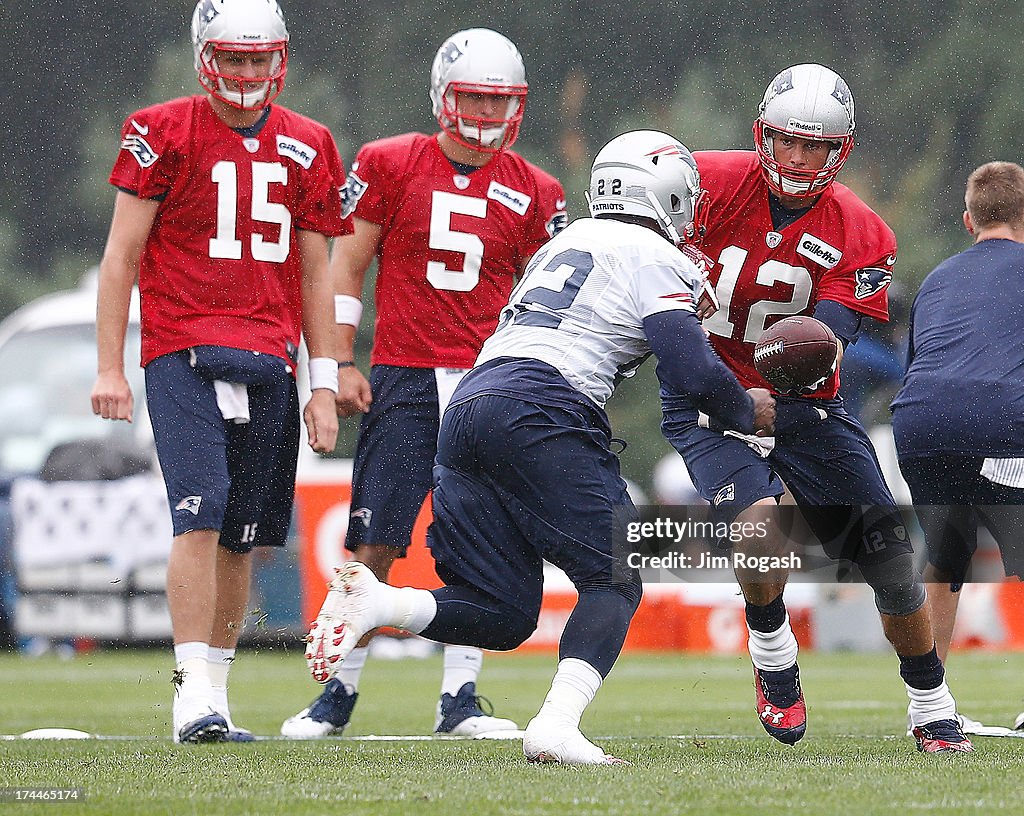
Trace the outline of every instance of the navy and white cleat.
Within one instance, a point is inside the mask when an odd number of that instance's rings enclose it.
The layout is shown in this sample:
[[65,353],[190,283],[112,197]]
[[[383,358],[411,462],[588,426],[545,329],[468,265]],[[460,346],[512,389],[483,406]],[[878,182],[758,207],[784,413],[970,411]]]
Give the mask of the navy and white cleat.
[[[469,682],[462,686],[454,697],[448,693],[442,694],[437,707],[434,733],[474,737],[482,733],[519,730],[517,724],[509,719],[493,717],[493,708],[487,699],[476,694],[475,683]],[[484,705],[490,710],[485,712],[480,706]]]
[[347,687],[337,678],[333,678],[326,685],[321,695],[306,708],[284,721],[280,730],[281,734],[286,737],[312,739],[341,734],[348,723],[358,697],[357,693],[348,691]]
[[917,749],[922,752],[933,753],[973,752],[974,748],[968,737],[964,733],[957,719],[945,719],[935,721],[913,729],[913,735],[916,740]]
[[791,668],[778,671],[771,671],[754,668],[754,682],[756,697],[756,710],[762,725],[769,735],[786,745],[793,745],[804,736],[806,729],[806,707],[800,682],[798,665],[794,664]]
[[182,720],[175,716],[173,739],[174,743],[194,744],[226,741],[228,726],[224,717],[211,709],[207,708],[205,712],[198,716],[189,718],[188,714],[183,715]]

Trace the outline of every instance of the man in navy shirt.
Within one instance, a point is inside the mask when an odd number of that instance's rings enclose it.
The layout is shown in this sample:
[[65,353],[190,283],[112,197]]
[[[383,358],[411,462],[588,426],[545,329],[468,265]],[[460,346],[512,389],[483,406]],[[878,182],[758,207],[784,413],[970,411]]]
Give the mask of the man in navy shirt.
[[[975,244],[942,263],[925,279],[912,307],[907,371],[902,388],[892,404],[894,434],[901,467],[925,531],[928,556],[926,572],[938,653],[944,661],[950,644],[960,588],[967,579],[979,522],[986,526],[999,545],[1007,575],[1024,575],[1024,549],[1020,543],[1024,516],[1024,448],[1024,290],[1024,169],[1011,162],[988,162],[968,177],[963,222]],[[1024,712],[1016,718],[1015,728],[1024,729]]]

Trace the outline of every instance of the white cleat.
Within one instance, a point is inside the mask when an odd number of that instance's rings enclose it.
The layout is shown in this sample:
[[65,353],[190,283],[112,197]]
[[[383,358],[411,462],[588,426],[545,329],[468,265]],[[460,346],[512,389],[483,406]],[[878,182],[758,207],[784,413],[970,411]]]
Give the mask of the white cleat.
[[629,765],[626,761],[607,754],[598,746],[587,740],[578,727],[555,722],[541,720],[535,716],[527,726],[523,742],[523,748],[526,759],[531,762],[583,765]]
[[335,577],[330,581],[326,599],[306,639],[305,657],[313,679],[320,684],[328,682],[340,668],[342,663],[365,633],[379,626],[374,619],[374,589],[379,582],[370,569],[360,562],[351,561],[336,569]]

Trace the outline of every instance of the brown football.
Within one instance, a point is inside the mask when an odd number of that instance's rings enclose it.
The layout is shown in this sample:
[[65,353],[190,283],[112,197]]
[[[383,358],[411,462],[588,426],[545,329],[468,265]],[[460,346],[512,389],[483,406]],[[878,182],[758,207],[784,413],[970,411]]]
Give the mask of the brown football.
[[835,335],[827,325],[811,317],[805,316],[791,316],[778,321],[764,332],[755,347],[753,357],[754,366],[761,375],[780,392],[798,391],[818,382],[831,374],[835,367],[837,356],[837,343]]

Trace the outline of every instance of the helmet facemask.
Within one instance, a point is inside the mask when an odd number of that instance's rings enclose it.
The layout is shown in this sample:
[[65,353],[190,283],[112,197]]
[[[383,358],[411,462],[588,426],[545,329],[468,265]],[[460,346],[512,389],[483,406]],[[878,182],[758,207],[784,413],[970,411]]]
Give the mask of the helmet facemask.
[[774,145],[774,135],[787,135],[805,139],[810,138],[806,133],[784,130],[767,124],[760,118],[755,122],[753,130],[756,149],[761,162],[764,176],[769,188],[775,193],[795,198],[814,197],[820,194],[834,181],[853,148],[854,142],[852,134],[839,138],[814,140],[829,142],[831,146],[825,164],[819,170],[806,170],[782,164],[775,158]]
[[[443,95],[443,108],[438,120],[443,129],[457,142],[472,149],[496,153],[511,146],[517,139],[524,112],[527,89],[525,85],[513,86],[504,86],[459,82],[451,82]],[[460,95],[474,94],[509,97],[503,116],[487,117],[470,114],[460,108]]]
[[[287,42],[261,43],[257,45],[245,45],[238,43],[207,41],[199,55],[199,82],[212,96],[236,108],[249,110],[266,107],[281,93],[287,71]],[[247,77],[234,75],[229,68],[219,65],[225,52],[249,54],[254,53],[268,53],[272,55],[268,77]]]

